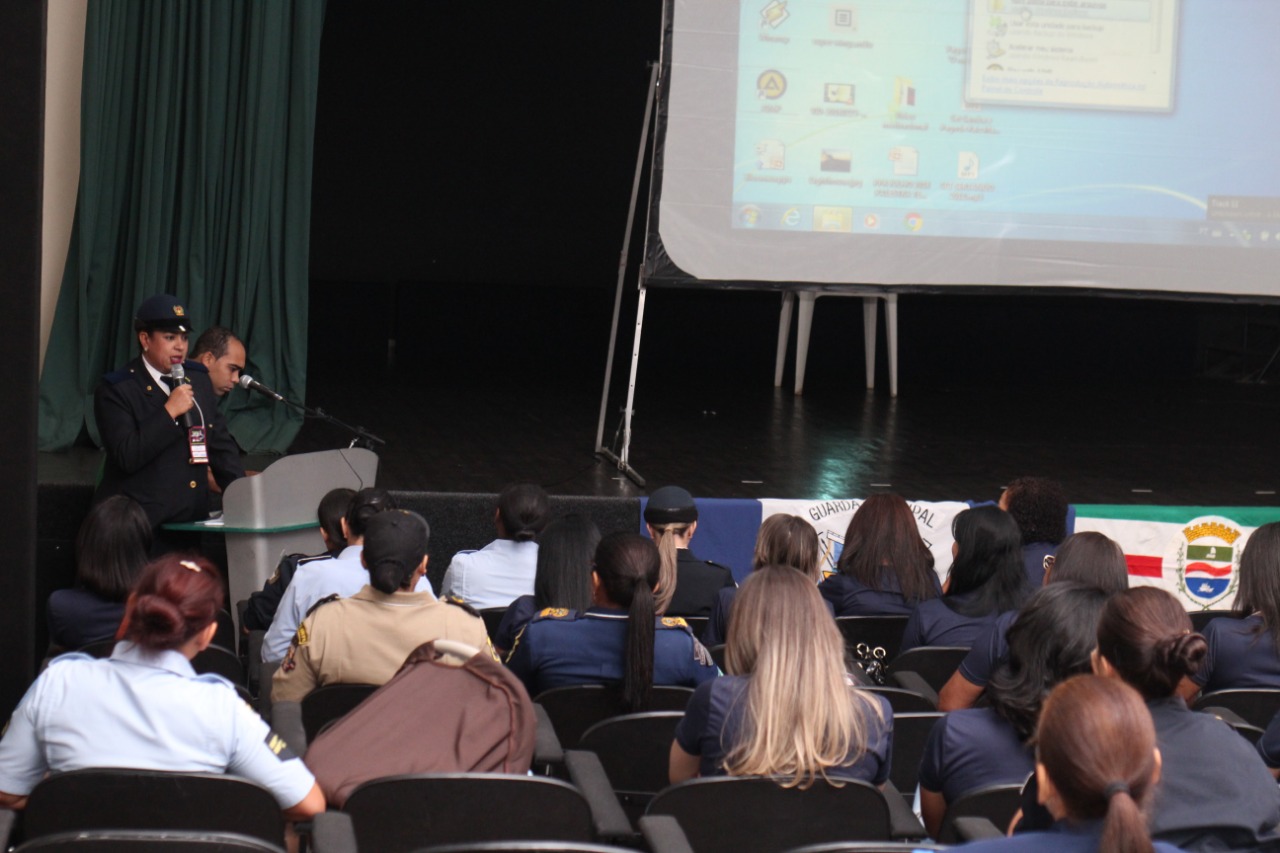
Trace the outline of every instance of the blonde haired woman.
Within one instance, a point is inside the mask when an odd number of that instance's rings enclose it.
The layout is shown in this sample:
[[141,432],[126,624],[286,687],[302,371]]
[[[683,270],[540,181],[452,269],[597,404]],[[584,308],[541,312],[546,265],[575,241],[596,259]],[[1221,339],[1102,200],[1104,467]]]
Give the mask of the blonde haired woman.
[[727,676],[700,685],[692,697],[671,748],[670,779],[674,783],[702,775],[766,775],[779,777],[783,785],[808,787],[818,780],[862,780],[881,786],[889,777],[893,711],[883,698],[856,688],[846,673],[842,639],[811,578],[789,567],[770,565],[751,573],[737,595],[726,648]]

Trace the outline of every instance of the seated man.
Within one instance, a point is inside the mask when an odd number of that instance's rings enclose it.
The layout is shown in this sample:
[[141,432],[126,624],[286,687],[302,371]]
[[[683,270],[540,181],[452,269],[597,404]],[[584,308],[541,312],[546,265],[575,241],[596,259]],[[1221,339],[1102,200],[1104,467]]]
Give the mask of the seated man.
[[262,658],[264,663],[283,659],[296,632],[313,605],[329,596],[349,597],[369,583],[369,576],[361,561],[365,532],[368,521],[378,513],[395,508],[395,503],[384,489],[366,488],[357,493],[341,525],[347,545],[335,559],[318,561],[300,569],[287,587],[264,639]]
[[518,484],[507,487],[499,496],[495,513],[495,522],[498,538],[479,550],[459,551],[453,558],[443,580],[441,593],[457,597],[477,610],[504,607],[520,596],[533,594],[538,548],[536,538],[550,521],[551,515],[548,496],[539,486],[532,484]]
[[246,362],[246,350],[243,344],[228,328],[214,325],[200,335],[191,353],[191,359],[200,363],[207,369],[215,394],[219,397],[223,397],[237,384]]

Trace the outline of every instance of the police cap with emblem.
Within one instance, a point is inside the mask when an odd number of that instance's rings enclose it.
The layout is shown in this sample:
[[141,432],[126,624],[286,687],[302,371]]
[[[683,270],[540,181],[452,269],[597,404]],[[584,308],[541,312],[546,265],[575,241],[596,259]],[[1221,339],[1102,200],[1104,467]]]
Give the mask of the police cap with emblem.
[[690,523],[698,520],[698,511],[693,498],[687,490],[677,486],[665,486],[656,490],[648,499],[644,513],[644,519],[647,523],[655,525],[677,523]]
[[167,294],[158,294],[149,297],[140,304],[135,315],[134,322],[135,331],[158,331],[191,332],[194,325],[185,308],[175,296]]

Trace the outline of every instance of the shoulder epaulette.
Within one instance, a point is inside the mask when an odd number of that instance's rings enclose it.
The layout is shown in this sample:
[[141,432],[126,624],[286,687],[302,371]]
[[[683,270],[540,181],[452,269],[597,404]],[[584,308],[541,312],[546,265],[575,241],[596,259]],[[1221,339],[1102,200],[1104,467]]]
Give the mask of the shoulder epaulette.
[[715,568],[722,569],[731,573],[733,571],[728,567],[711,560],[704,560],[703,562],[707,565]]
[[536,614],[530,621],[538,621],[550,619],[561,620],[578,618],[578,611],[572,609],[564,608],[549,607],[543,609]]
[[305,612],[304,619],[308,617],[323,605],[327,604],[340,599],[341,597],[339,594],[335,593],[318,600]]
[[657,627],[665,629],[682,629],[691,633],[691,630],[687,622],[681,617],[668,617],[664,616],[659,618]]
[[440,599],[446,603],[458,607],[462,609],[469,614],[476,617],[480,617],[479,611],[459,597],[447,595]]

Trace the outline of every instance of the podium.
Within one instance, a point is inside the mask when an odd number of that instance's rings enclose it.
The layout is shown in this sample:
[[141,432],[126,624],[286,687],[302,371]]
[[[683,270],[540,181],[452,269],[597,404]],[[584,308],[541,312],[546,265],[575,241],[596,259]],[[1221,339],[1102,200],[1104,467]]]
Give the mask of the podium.
[[315,554],[324,550],[317,519],[318,502],[332,489],[345,487],[357,490],[375,485],[378,457],[374,452],[361,448],[344,448],[282,457],[256,476],[241,478],[230,484],[223,494],[223,517],[189,525],[172,525],[176,528],[225,534],[231,606],[259,590],[274,571],[282,555],[297,552]]

